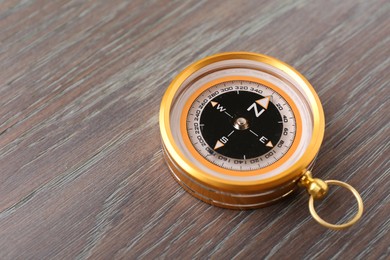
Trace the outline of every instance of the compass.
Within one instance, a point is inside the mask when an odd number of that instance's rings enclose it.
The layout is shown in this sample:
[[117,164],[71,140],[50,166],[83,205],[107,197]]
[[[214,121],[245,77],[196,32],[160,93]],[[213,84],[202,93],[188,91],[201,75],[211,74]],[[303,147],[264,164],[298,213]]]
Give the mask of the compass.
[[[262,207],[274,203],[288,195],[301,186],[306,188],[310,195],[309,208],[314,218],[323,225],[335,229],[345,228],[356,222],[362,214],[363,206],[360,196],[355,189],[345,183],[337,181],[324,181],[312,178],[311,171],[324,136],[325,120],[321,103],[314,89],[306,79],[292,67],[274,58],[259,54],[243,52],[232,52],[213,55],[194,63],[185,69],[172,81],[163,98],[160,111],[160,127],[164,154],[173,176],[181,186],[194,196],[210,204],[226,208],[239,209],[248,209]],[[358,202],[358,212],[352,220],[343,224],[331,224],[322,220],[315,211],[313,200],[324,197],[328,190],[328,184],[341,186],[352,191]]]

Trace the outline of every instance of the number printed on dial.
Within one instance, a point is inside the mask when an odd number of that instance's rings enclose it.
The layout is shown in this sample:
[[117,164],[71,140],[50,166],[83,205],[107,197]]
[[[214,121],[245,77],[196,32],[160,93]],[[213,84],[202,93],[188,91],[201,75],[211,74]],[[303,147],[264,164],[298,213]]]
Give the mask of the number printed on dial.
[[188,136],[192,144],[202,157],[214,164],[227,169],[246,171],[264,168],[276,162],[284,156],[293,144],[296,133],[296,121],[291,107],[283,96],[271,88],[259,83],[250,81],[233,80],[219,83],[203,91],[192,104],[187,114],[186,125]]

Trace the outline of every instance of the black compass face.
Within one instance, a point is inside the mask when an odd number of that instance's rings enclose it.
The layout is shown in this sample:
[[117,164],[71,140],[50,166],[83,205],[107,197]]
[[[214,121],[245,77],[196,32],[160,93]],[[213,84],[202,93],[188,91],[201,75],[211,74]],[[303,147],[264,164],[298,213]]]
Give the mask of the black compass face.
[[278,143],[282,135],[283,129],[283,121],[278,109],[269,99],[269,97],[265,97],[259,94],[247,91],[240,91],[238,95],[237,92],[228,92],[220,95],[211,100],[204,109],[200,118],[200,124],[203,125],[201,131],[204,139],[210,147],[215,147],[219,153],[230,158],[243,159],[248,159],[258,157],[267,153]]
[[225,81],[210,87],[200,94],[193,102],[187,114],[186,123],[188,136],[193,146],[202,157],[215,164],[224,168],[238,170],[250,170],[263,168],[276,162],[286,154],[292,145],[295,137],[296,127],[294,113],[284,97],[271,88],[255,82],[241,81]]

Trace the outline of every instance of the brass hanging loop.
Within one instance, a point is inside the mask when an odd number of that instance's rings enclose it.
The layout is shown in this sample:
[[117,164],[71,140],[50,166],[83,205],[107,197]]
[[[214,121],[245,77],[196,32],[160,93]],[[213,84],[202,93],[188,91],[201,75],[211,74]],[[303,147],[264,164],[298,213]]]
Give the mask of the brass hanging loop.
[[[310,195],[309,202],[309,209],[311,214],[316,221],[323,226],[331,229],[338,230],[346,228],[351,226],[359,220],[363,213],[363,202],[361,197],[359,193],[350,185],[346,183],[340,181],[334,180],[328,180],[324,181],[317,178],[313,178],[310,171],[306,171],[299,181],[299,185],[305,187]],[[320,217],[316,211],[314,205],[314,200],[319,199],[323,199],[326,195],[329,189],[329,185],[333,185],[342,187],[352,192],[356,199],[358,206],[358,210],[356,214],[352,219],[345,223],[341,224],[334,224],[327,222]]]

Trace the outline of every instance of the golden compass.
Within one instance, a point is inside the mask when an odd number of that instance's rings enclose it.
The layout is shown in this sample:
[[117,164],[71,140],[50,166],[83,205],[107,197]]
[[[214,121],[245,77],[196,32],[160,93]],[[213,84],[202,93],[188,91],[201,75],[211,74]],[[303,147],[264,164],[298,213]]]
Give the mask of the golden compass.
[[[208,203],[225,208],[244,209],[263,207],[275,202],[288,195],[300,186],[306,187],[310,195],[309,208],[313,216],[320,224],[333,229],[342,229],[355,223],[362,216],[363,206],[361,198],[355,189],[346,183],[331,180],[327,181],[312,178],[311,169],[323,139],[325,124],[322,105],[314,89],[302,75],[290,66],[274,58],[259,54],[243,52],[233,52],[213,55],[194,63],[185,69],[172,81],[163,98],[160,111],[160,127],[165,157],[175,179],[189,192],[196,197]],[[328,185],[337,185],[349,189],[355,196],[358,203],[358,211],[354,218],[346,223],[337,225],[328,223],[320,218],[314,208],[314,199],[324,198],[328,190]]]

